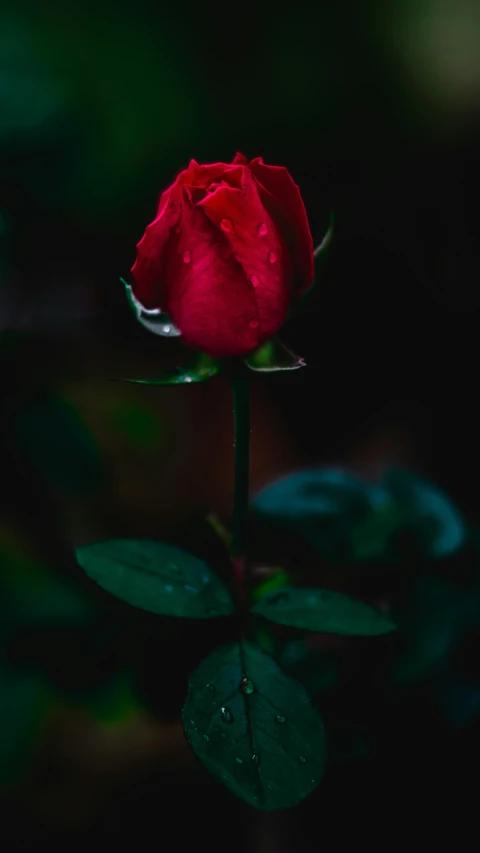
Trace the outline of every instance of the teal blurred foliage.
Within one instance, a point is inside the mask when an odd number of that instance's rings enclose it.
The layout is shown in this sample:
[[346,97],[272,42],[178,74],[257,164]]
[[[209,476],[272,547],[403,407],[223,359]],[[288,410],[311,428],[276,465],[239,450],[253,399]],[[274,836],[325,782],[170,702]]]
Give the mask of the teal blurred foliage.
[[10,666],[2,658],[0,649],[0,790],[14,786],[23,780],[30,768],[37,739],[49,707],[49,695],[44,679],[37,673],[25,672]]
[[405,471],[388,471],[379,484],[371,484],[344,470],[325,468],[300,471],[286,476],[267,486],[254,497],[252,508],[255,514],[271,522],[289,527],[303,537],[324,557],[339,562],[380,560],[385,563],[401,558],[402,542],[406,542],[412,556],[419,558],[444,557],[460,549],[465,542],[466,526],[460,514],[438,488]]
[[94,437],[83,421],[79,412],[63,398],[49,389],[33,392],[13,415],[12,420],[13,439],[22,457],[48,486],[65,494],[88,495],[100,489],[106,478],[105,464]]
[[[307,542],[321,564],[346,571],[350,589],[376,590],[372,603],[383,602],[399,629],[383,647],[373,681],[383,694],[397,701],[410,700],[432,705],[440,725],[451,731],[466,725],[480,710],[480,674],[473,650],[469,653],[470,669],[465,667],[466,649],[478,647],[480,632],[480,574],[478,538],[445,492],[412,472],[398,469],[387,471],[378,484],[369,483],[345,470],[316,468],[289,474],[263,488],[252,500],[252,515],[266,524],[264,534],[282,540],[286,530]],[[354,673],[345,647],[329,648],[320,638],[301,638],[267,630],[263,645],[270,645],[288,671],[295,673],[320,699],[321,707],[333,690],[343,690],[351,678],[367,679],[369,655]],[[352,758],[369,755],[372,750],[353,749],[352,740]],[[337,730],[335,718],[330,721],[334,741]],[[375,735],[367,730],[367,740]],[[366,693],[366,681],[361,689]]]
[[0,789],[9,789],[19,785],[29,777],[39,741],[53,712],[60,707],[85,709],[97,723],[108,725],[120,723],[139,707],[138,694],[126,660],[125,649],[118,637],[124,623],[105,609],[67,570],[54,569],[2,547],[0,560]]
[[[89,219],[124,216],[124,207],[151,179],[151,164],[169,160],[175,170],[187,155],[188,139],[200,122],[201,106],[195,87],[194,70],[186,65],[185,56],[177,51],[170,27],[153,27],[149,16],[132,14],[132,9],[113,2],[70,4],[51,2],[41,8],[32,0],[26,4],[3,3],[0,18],[2,69],[1,75],[2,115],[0,122],[0,144],[8,152],[11,146],[26,145],[40,150],[46,146],[60,147],[63,162],[53,163],[47,175],[38,168],[38,162],[24,163],[28,171],[22,178],[34,180],[44,205],[56,204],[88,214]],[[183,140],[183,154],[178,149],[179,140]],[[173,157],[181,162],[173,166]]]
[[38,654],[42,644],[42,632],[54,630],[57,642],[61,642],[63,635],[62,630],[72,625],[83,626],[92,624],[93,606],[71,582],[50,571],[44,566],[3,548],[0,552],[0,788],[9,787],[23,781],[30,769],[36,744],[54,699],[47,674],[42,668]]

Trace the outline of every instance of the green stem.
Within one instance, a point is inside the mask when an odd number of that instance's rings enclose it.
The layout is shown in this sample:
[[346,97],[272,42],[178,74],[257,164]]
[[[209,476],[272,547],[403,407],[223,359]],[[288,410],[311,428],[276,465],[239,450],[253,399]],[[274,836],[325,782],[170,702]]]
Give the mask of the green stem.
[[234,408],[235,475],[234,486],[234,499],[231,550],[231,557],[234,569],[237,595],[239,605],[244,608],[246,596],[245,589],[246,573],[245,566],[246,532],[249,497],[250,403],[250,395],[248,370],[242,363],[236,365],[231,377]]

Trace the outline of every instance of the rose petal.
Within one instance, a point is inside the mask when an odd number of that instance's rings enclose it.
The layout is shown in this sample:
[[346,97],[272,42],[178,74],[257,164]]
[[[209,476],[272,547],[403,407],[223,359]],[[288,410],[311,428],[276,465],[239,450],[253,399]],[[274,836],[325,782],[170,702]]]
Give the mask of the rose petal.
[[185,173],[183,171],[172,186],[161,195],[157,213],[155,220],[148,225],[142,238],[137,245],[137,253],[135,262],[131,270],[133,281],[132,289],[135,296],[146,309],[162,308],[164,290],[162,280],[164,261],[164,251],[172,230],[178,221],[181,207],[181,195],[179,191],[182,178]]
[[[262,337],[266,339],[275,333],[283,323],[288,309],[292,280],[292,270],[285,242],[262,204],[255,181],[248,169],[243,169],[242,189],[238,190],[227,187],[220,187],[214,192],[206,196],[199,204],[213,223],[222,231],[232,250],[234,257],[242,267],[254,293]],[[260,224],[266,226],[267,232],[264,236],[260,236],[258,231]]]
[[179,234],[173,232],[169,248],[165,272],[166,311],[180,331],[186,344],[196,347],[215,357],[241,355],[254,349],[263,338],[260,327],[255,325],[258,320],[254,292],[240,265],[236,263],[228,243],[221,232],[216,229],[199,206],[194,206],[186,196],[183,200]]
[[299,189],[285,167],[265,165],[262,158],[256,158],[250,162],[249,167],[258,182],[261,199],[277,223],[281,227],[290,250],[297,281],[294,291],[299,294],[312,283],[314,276],[313,251],[313,241],[309,226],[304,204]]
[[230,185],[240,187],[242,176],[242,169],[239,165],[219,163],[203,165],[195,164],[195,168],[189,169],[187,173],[182,173],[184,176],[183,184],[199,187],[207,188],[209,184],[219,178],[226,180]]
[[236,164],[247,165],[248,161],[246,157],[241,153],[240,152],[236,152],[236,154],[232,161],[232,164]]

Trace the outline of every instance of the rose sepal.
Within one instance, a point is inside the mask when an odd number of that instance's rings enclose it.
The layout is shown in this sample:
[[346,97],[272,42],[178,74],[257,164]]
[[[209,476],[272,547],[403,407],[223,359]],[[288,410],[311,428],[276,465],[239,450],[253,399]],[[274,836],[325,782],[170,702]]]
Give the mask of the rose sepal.
[[167,337],[177,337],[181,336],[181,332],[172,322],[166,313],[158,309],[146,309],[135,296],[131,287],[122,277],[120,280],[124,286],[128,302],[135,315],[138,320],[146,329],[155,334]]
[[330,224],[324,236],[319,244],[314,250],[314,267],[315,271],[314,278],[310,285],[296,302],[291,305],[290,316],[293,316],[304,309],[307,301],[311,296],[319,277],[320,271],[325,261],[327,254],[332,242],[334,233],[334,215],[330,212]]
[[252,370],[258,372],[274,372],[298,369],[307,365],[305,360],[293,352],[277,337],[273,337],[247,356],[244,360],[246,365]]
[[158,377],[152,378],[133,379],[129,378],[123,380],[131,383],[149,385],[176,385],[196,383],[206,381],[214,377],[220,372],[221,366],[220,361],[213,358],[202,352],[195,351],[186,361],[185,363],[166,373]]

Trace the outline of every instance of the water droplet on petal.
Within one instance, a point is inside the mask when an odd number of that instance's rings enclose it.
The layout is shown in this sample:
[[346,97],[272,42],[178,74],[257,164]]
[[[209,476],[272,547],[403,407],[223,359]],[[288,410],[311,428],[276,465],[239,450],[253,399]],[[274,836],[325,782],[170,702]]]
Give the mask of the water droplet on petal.
[[298,757],[298,760],[301,764],[305,764],[307,760],[304,756],[303,757],[302,755]]
[[277,715],[275,718],[275,722],[278,724],[282,724],[286,723],[286,717],[282,715]]
[[256,287],[258,286],[260,282],[258,276],[257,276],[254,274],[250,276],[250,281],[253,286]]
[[204,734],[203,737],[204,741],[208,743],[210,740],[210,738],[208,734]]
[[244,694],[248,694],[246,695],[252,694],[255,690],[254,684],[251,680],[244,676],[241,680],[240,685],[240,691]]
[[187,264],[188,264],[191,262],[192,256],[191,252],[188,250],[183,253],[183,262]]
[[208,683],[205,688],[208,693],[213,697],[216,693],[216,689],[214,685],[210,683]]
[[235,759],[238,764],[243,764],[243,759],[239,757],[235,757],[237,758]]
[[258,328],[259,324],[260,323],[256,320],[252,320],[251,322],[250,320],[249,326],[253,329]]
[[258,754],[254,753],[251,757],[252,762],[255,766],[259,766],[260,762],[260,758]]
[[275,252],[271,251],[268,254],[268,262],[272,264],[276,262],[277,258],[277,256]]
[[230,219],[226,218],[224,218],[220,220],[220,228],[225,232],[229,232],[233,231],[233,225]]
[[173,592],[173,586],[168,584],[169,585],[165,585],[164,590],[169,593]]
[[264,223],[260,223],[257,229],[257,232],[260,237],[265,237],[268,233],[268,228],[266,224]]
[[234,717],[232,713],[228,707],[222,707],[221,710],[221,718],[224,723],[229,724],[233,723],[234,719]]

